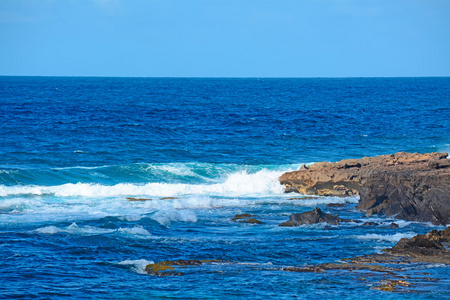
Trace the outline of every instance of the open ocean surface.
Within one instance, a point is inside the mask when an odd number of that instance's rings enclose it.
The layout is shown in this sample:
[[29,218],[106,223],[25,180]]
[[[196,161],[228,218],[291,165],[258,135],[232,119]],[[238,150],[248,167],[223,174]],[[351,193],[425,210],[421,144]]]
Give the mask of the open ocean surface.
[[[400,239],[443,227],[391,219],[380,216],[367,218],[354,208],[358,199],[327,197],[303,199],[298,195],[286,194],[277,179],[283,172],[297,169],[301,164],[402,152],[450,152],[450,78],[252,79],[0,77],[0,297],[27,299],[184,299],[189,298],[212,299],[291,299],[450,299],[450,267],[442,265],[404,265],[402,273],[412,285],[397,292],[387,292],[371,289],[378,281],[391,278],[389,274],[360,271],[331,271],[324,273],[295,273],[282,271],[286,267],[338,261],[342,258],[378,252],[393,245]],[[369,227],[351,223],[337,226],[321,224],[288,228],[277,226],[294,213],[309,211],[315,207],[345,218],[380,222],[381,226]],[[146,274],[144,270],[147,263],[178,259],[221,260],[228,262],[185,268],[186,275],[176,277],[158,277]],[[255,225],[232,222],[233,215],[241,213],[253,213],[263,224]],[[326,208],[327,203],[346,203],[344,208]],[[130,202],[127,197],[154,199],[146,202]],[[390,229],[389,224],[395,220],[400,229]]]

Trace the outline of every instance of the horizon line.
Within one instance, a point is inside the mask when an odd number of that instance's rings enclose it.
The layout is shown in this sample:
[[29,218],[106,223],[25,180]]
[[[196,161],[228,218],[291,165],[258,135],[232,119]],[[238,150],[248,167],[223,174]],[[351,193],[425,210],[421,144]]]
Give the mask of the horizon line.
[[292,77],[288,76],[272,76],[274,77],[264,76],[259,77],[257,76],[111,76],[89,75],[0,75],[0,77],[36,77],[59,78],[121,78],[164,79],[345,79],[356,78],[354,79],[363,78],[449,78],[450,75],[440,76],[441,75],[421,76],[309,76],[311,77],[305,76]]

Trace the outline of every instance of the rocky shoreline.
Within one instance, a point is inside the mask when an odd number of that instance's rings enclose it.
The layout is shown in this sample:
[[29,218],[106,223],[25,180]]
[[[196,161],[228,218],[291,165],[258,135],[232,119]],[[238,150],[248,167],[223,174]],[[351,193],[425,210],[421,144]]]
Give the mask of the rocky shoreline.
[[345,270],[356,270],[365,269],[373,271],[386,272],[397,271],[391,265],[414,263],[437,263],[450,265],[450,250],[447,249],[450,244],[450,226],[443,230],[434,230],[424,235],[419,234],[411,238],[403,238],[394,246],[388,249],[384,249],[382,254],[372,254],[342,259],[343,263],[326,263],[318,265],[298,268],[295,267],[285,268],[284,271],[303,272],[324,272],[328,270],[344,269]]
[[321,162],[307,166],[303,165],[299,170],[285,173],[279,178],[281,184],[285,185],[287,192],[294,192],[306,195],[335,196],[345,197],[359,195],[360,199],[357,208],[369,215],[380,214],[410,221],[430,222],[436,225],[445,225],[450,224],[450,160],[447,153],[432,153],[424,154],[400,152],[395,154],[344,160],[335,163]]

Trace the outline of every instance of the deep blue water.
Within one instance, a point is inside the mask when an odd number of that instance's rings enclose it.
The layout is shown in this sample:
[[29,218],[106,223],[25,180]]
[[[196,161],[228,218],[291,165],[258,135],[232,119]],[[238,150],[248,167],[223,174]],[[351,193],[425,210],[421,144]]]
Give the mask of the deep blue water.
[[[378,252],[393,245],[401,238],[442,228],[428,224],[389,219],[382,216],[367,218],[354,208],[358,198],[339,198],[289,199],[296,195],[285,194],[277,179],[283,172],[296,169],[303,163],[388,154],[400,151],[417,152],[450,151],[450,78],[245,79],[0,77],[0,297],[25,299],[72,298],[118,299],[181,298],[221,299],[226,298],[284,298],[319,299],[333,297],[345,299],[449,299],[450,268],[440,265],[406,265],[400,274],[410,276],[411,288],[393,293],[370,289],[380,280],[390,279],[389,275],[363,272],[293,273],[282,271],[283,267],[337,261],[342,258]],[[368,228],[353,224],[330,226],[323,224],[293,228],[277,227],[292,214],[310,210],[317,206],[340,217],[380,222],[381,226]],[[186,275],[178,277],[156,277],[144,273],[144,266],[150,262],[177,259],[219,259],[229,262],[185,269]],[[241,224],[230,220],[236,213],[251,213],[262,221],[262,225]],[[344,208],[325,208],[331,202],[347,203]],[[145,202],[129,202],[126,197],[153,198]],[[387,227],[393,220],[401,226],[396,231]]]

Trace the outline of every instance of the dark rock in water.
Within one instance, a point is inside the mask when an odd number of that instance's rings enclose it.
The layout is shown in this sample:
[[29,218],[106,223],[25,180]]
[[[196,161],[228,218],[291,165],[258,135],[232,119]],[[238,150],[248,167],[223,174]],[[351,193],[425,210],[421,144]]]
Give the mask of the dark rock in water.
[[319,208],[315,207],[313,211],[310,211],[302,213],[294,214],[290,215],[290,220],[283,223],[279,224],[279,226],[296,226],[308,224],[327,223],[333,225],[339,225],[340,222],[352,222],[352,220],[342,219],[336,215],[333,215],[322,212]]
[[232,219],[233,221],[247,219],[251,217],[253,217],[253,215],[249,214],[245,213],[247,214],[239,214],[235,215]]
[[399,152],[395,154],[358,159],[343,160],[335,163],[322,162],[311,165],[306,169],[285,173],[280,177],[280,183],[285,185],[287,192],[296,192],[307,195],[344,196],[359,195],[360,199],[357,208],[366,211],[367,215],[381,214],[407,220],[429,222],[438,225],[445,225],[450,223],[450,160],[447,153],[433,153],[423,154]]
[[400,241],[392,248],[387,250],[386,252],[391,253],[406,255],[434,255],[438,251],[445,251],[445,248],[441,245],[439,241],[433,240],[428,238],[424,235],[417,235],[414,237],[409,239],[405,238],[400,239]]
[[262,224],[262,222],[254,218],[250,218],[248,219],[240,222],[242,223],[257,224]]
[[232,220],[234,221],[241,220],[243,220],[239,222],[241,223],[258,224],[262,224],[262,222],[254,218],[251,218],[254,216],[250,214],[238,214],[234,216]]
[[380,223],[372,222],[365,222],[360,226],[378,226],[379,224]]
[[396,229],[400,227],[399,226],[397,223],[391,223],[389,227],[392,229]]
[[326,207],[330,207],[335,208],[345,207],[345,204],[343,203],[330,203],[326,205]]
[[175,200],[180,198],[177,197],[164,197],[160,198],[160,200]]

